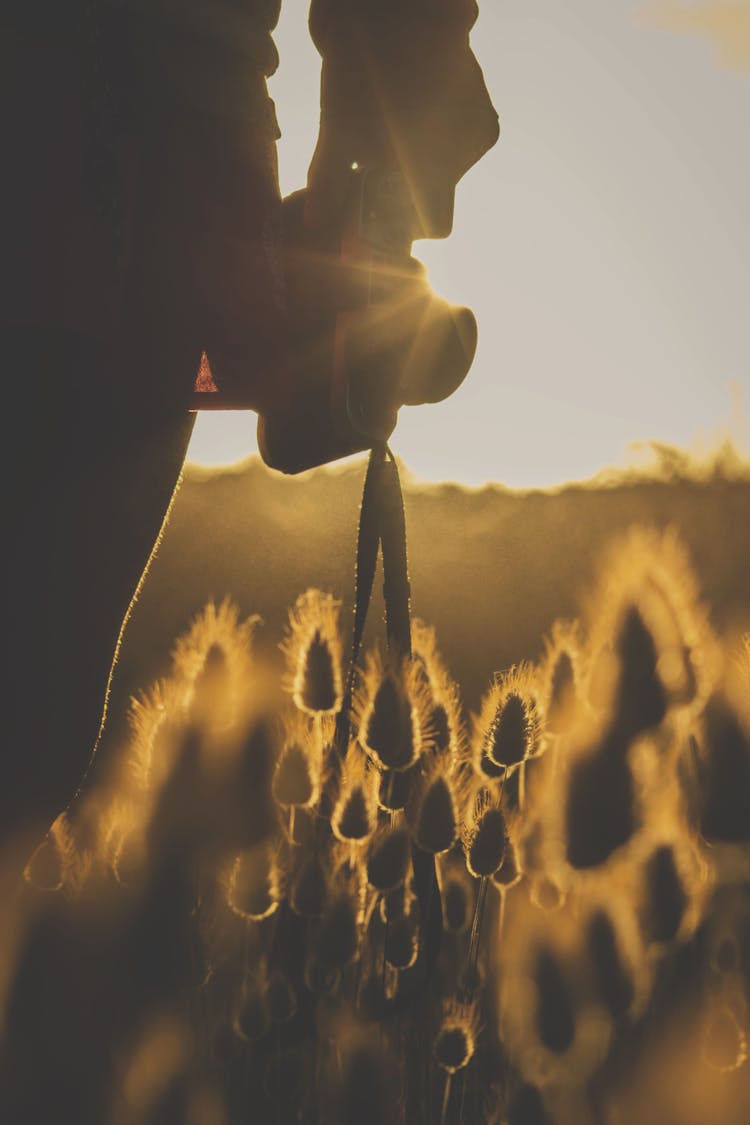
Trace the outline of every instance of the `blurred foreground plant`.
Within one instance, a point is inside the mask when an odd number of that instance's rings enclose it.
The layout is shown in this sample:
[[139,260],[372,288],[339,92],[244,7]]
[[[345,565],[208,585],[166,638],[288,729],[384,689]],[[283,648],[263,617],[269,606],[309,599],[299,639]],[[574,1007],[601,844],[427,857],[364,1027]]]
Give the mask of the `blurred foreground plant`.
[[131,705],[131,740],[125,758],[57,820],[26,866],[26,889],[14,909],[16,944],[8,959],[1,1072],[3,1122],[74,1121],[83,1125],[290,1123],[357,1125],[604,1123],[743,1125],[750,1119],[747,1049],[750,990],[750,640],[737,646],[714,636],[684,552],[674,536],[636,530],[609,551],[580,621],[554,622],[538,665],[522,664],[495,674],[477,716],[467,716],[429,627],[416,622],[410,660],[369,653],[358,675],[349,744],[336,746],[335,723],[346,679],[336,600],[310,589],[292,607],[280,664],[260,655],[256,619],[243,622],[230,604],[209,605],[175,647],[171,672]]

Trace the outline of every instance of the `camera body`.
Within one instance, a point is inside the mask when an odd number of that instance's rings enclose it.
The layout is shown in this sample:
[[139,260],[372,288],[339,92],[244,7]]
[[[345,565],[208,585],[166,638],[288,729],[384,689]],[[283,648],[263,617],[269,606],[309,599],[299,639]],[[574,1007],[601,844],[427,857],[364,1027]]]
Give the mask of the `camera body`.
[[[286,352],[282,354],[263,402],[251,404],[259,410],[257,429],[258,447],[266,465],[286,473],[296,473],[372,447],[387,440],[396,425],[401,371],[398,359],[398,338],[391,340],[387,323],[378,324],[378,303],[393,306],[393,293],[411,261],[413,204],[402,173],[354,166],[340,230],[324,233],[325,246],[318,246],[315,232],[308,233],[299,254],[288,251],[285,243],[287,281],[291,311]],[[193,410],[246,408],[250,405],[216,386],[205,360],[197,378],[191,404]],[[324,258],[331,263],[319,278],[322,288],[330,282],[332,294],[317,303],[314,296],[299,300],[299,290],[316,282],[310,264]],[[304,191],[287,201],[287,223],[300,231],[304,225]],[[337,286],[342,292],[341,309],[332,314]],[[302,317],[294,317],[297,307],[304,309]]]
[[[332,322],[311,324],[292,353],[299,360],[293,368],[288,399],[260,414],[257,429],[258,447],[265,462],[271,467],[291,474],[364,450],[387,440],[396,425],[400,374],[395,341],[389,341],[387,325],[373,337],[378,303],[392,300],[390,292],[393,276],[403,272],[411,256],[412,203],[402,174],[354,166],[335,257],[344,292],[354,303],[350,308],[345,300]],[[317,358],[308,365],[309,354]]]
[[259,297],[269,322],[263,324],[262,339],[277,341],[272,350],[264,353],[249,334],[238,354],[259,357],[256,369],[248,372],[247,362],[232,361],[220,338],[215,352],[207,352],[218,386],[211,382],[207,363],[202,365],[192,399],[192,409],[256,409],[258,446],[266,465],[286,473],[297,473],[385,443],[394,430],[400,406],[443,401],[457,389],[471,366],[477,343],[476,322],[471,310],[450,304],[432,292],[424,267],[410,255],[415,232],[422,230],[412,194],[401,172],[355,166],[351,168],[348,194],[334,230],[306,223],[306,194],[303,190],[283,200],[283,231],[269,244],[284,253],[269,274],[282,279],[283,308],[280,314],[273,295]]

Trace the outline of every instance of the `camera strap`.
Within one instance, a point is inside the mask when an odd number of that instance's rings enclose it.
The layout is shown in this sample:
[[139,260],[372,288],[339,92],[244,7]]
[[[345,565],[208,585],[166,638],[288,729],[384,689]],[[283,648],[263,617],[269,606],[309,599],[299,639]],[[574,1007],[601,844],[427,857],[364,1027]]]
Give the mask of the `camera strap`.
[[396,658],[411,656],[411,623],[405,517],[402,489],[396,459],[385,442],[371,449],[363,490],[358,531],[353,635],[350,662],[341,709],[337,717],[336,744],[342,757],[346,752],[350,733],[352,700],[356,678],[356,672],[374,581],[379,550],[382,554],[387,644],[389,653]]
[[[405,517],[402,489],[396,460],[387,444],[383,443],[372,449],[365,478],[359,519],[353,635],[351,657],[342,705],[336,721],[335,744],[341,761],[346,753],[350,739],[352,697],[356,680],[357,666],[374,580],[379,549],[382,554],[387,643],[389,654],[397,660],[411,656],[411,621]],[[412,845],[413,884],[421,915],[421,938],[416,962],[409,970],[411,985],[405,988],[400,1005],[413,1003],[420,982],[426,982],[434,970],[440,949],[443,927],[441,898],[438,889],[434,856]]]

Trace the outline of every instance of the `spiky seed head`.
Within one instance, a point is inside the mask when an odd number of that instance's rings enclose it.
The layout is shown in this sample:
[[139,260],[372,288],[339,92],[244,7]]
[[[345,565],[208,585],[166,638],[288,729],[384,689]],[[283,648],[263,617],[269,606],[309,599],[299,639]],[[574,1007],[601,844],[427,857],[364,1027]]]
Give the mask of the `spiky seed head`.
[[259,671],[252,654],[252,635],[258,621],[257,617],[241,621],[238,609],[227,598],[220,605],[210,602],[194,620],[186,633],[177,640],[172,653],[173,663],[170,690],[179,698],[181,705],[191,710],[193,720],[210,729],[219,730],[231,727],[240,714],[240,709],[252,708],[254,689],[249,690],[246,685],[255,683]]
[[390,812],[397,812],[403,810],[409,802],[415,782],[415,765],[404,771],[384,770],[380,773],[378,793],[378,805],[384,810]]
[[337,688],[333,654],[329,645],[321,635],[320,630],[316,630],[311,638],[303,657],[298,702],[301,709],[313,714],[323,713],[328,714],[335,713],[340,702]]
[[271,1020],[275,1023],[284,1023],[293,1017],[297,1009],[297,997],[293,986],[286,973],[277,969],[270,974],[266,987],[266,1000]]
[[547,912],[557,910],[565,900],[563,891],[554,880],[545,875],[537,875],[532,879],[531,894],[531,900],[541,909]]
[[388,964],[399,970],[404,970],[410,967],[416,962],[419,948],[419,934],[415,915],[413,911],[394,919],[390,922],[386,933],[385,948],[385,958]]
[[427,723],[428,739],[435,752],[441,756],[455,753],[458,734],[460,705],[458,691],[438,651],[434,630],[416,618],[412,628],[413,662],[418,670],[418,691],[423,700]]
[[290,615],[288,634],[282,646],[287,660],[287,685],[291,690],[295,705],[303,712],[312,715],[333,715],[340,709],[342,697],[341,646],[338,625],[339,603],[319,590],[311,589],[299,597]]
[[437,703],[431,710],[429,718],[429,726],[436,751],[440,754],[447,754],[450,750],[454,733],[451,728],[451,720],[443,703]]
[[375,829],[377,821],[377,812],[374,791],[376,776],[356,742],[351,742],[342,768],[338,798],[335,803],[331,819],[331,827],[334,834],[342,842],[361,843],[368,839]]
[[483,878],[492,876],[501,864],[505,852],[506,832],[505,818],[498,797],[490,790],[482,787],[475,797],[472,810],[464,826],[464,848],[468,870],[473,876]]
[[579,621],[556,620],[553,625],[551,635],[545,639],[545,652],[537,674],[545,731],[558,736],[568,729],[575,715],[580,693],[582,631]]
[[24,878],[29,885],[40,891],[54,892],[76,881],[71,877],[80,861],[67,815],[63,812],[56,819],[45,837],[32,854],[24,870]]
[[621,722],[631,722],[631,735],[659,724],[668,707],[674,708],[681,721],[699,715],[716,682],[721,666],[719,647],[710,624],[708,614],[700,600],[699,589],[687,551],[674,531],[659,532],[639,527],[611,545],[600,562],[598,584],[587,614],[590,620],[591,652],[596,652],[614,637],[615,667],[606,687],[605,707],[618,710]]
[[204,727],[215,730],[231,724],[234,718],[232,703],[232,686],[228,653],[222,644],[214,640],[205,653],[203,664],[196,676],[193,684],[192,713],[195,722]]
[[474,725],[474,760],[477,771],[491,777],[499,777],[518,766],[525,759],[533,756],[539,751],[541,728],[537,696],[538,688],[533,670],[527,664],[521,664],[496,677],[494,684],[484,698],[480,714]]
[[419,805],[415,822],[414,835],[417,845],[424,851],[434,854],[439,854],[449,849],[455,841],[457,832],[457,820],[453,793],[448,777],[442,772],[436,772],[427,780]]
[[248,981],[245,986],[235,1018],[235,1029],[238,1035],[247,1042],[254,1043],[259,1041],[267,1034],[271,1027],[271,1017],[265,992],[258,981]]
[[447,1073],[452,1075],[467,1066],[475,1053],[478,1033],[478,1021],[477,1010],[474,1005],[463,1004],[456,1001],[448,1001],[444,1006],[443,1018],[434,1045],[434,1054],[437,1064]]
[[280,896],[277,861],[269,845],[261,844],[237,856],[232,867],[228,884],[227,899],[232,910],[240,916],[250,920],[259,921],[273,914],[278,907]]
[[223,646],[217,642],[213,642],[206,652],[203,665],[195,680],[195,690],[198,691],[202,681],[210,682],[213,678],[221,678],[226,674],[228,663],[227,654]]
[[410,857],[410,846],[409,835],[403,826],[389,828],[375,836],[371,844],[367,861],[367,879],[374,888],[382,893],[388,892],[402,884],[408,873]]
[[375,824],[371,806],[363,787],[355,784],[344,796],[337,806],[332,823],[333,831],[339,840],[358,842],[368,838],[373,832]]
[[571,653],[565,649],[561,649],[558,653],[551,672],[549,693],[546,712],[546,727],[552,733],[559,733],[567,727],[569,716],[574,712],[576,697],[576,681],[574,664]]
[[403,682],[403,676],[391,669],[386,669],[374,694],[361,735],[366,751],[380,768],[401,771],[408,769],[418,758],[421,747],[420,731],[414,707]]
[[290,892],[290,906],[297,915],[308,918],[318,917],[323,913],[328,891],[328,883],[323,865],[319,857],[314,851],[304,857],[296,874],[293,879]]
[[516,693],[512,693],[507,696],[497,714],[491,729],[488,741],[488,756],[495,765],[507,768],[520,763],[528,752],[528,721],[525,701]]
[[317,787],[313,777],[309,751],[299,742],[291,741],[283,747],[274,772],[272,790],[274,797],[279,804],[286,807],[293,806],[301,807],[310,805],[315,799]]
[[342,969],[353,960],[357,953],[358,945],[358,921],[355,906],[350,896],[343,892],[334,896],[327,905],[321,920],[316,942],[316,956],[321,965],[330,969]]
[[615,706],[619,720],[626,728],[631,737],[659,725],[665,717],[668,702],[666,693],[658,672],[659,655],[655,638],[638,606],[632,604],[625,611],[614,648],[621,664]]

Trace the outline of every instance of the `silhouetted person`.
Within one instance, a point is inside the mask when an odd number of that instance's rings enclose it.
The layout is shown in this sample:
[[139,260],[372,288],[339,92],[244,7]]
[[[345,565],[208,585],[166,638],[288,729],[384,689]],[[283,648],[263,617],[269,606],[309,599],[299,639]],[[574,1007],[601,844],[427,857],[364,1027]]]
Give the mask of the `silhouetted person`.
[[[3,840],[22,825],[33,839],[71,799],[92,753],[119,629],[165,518],[191,434],[193,385],[204,350],[222,394],[267,416],[285,409],[304,388],[330,383],[332,327],[341,308],[362,305],[356,276],[336,264],[351,197],[352,165],[402,173],[409,185],[413,208],[409,238],[446,236],[451,230],[454,184],[497,139],[497,119],[468,39],[477,12],[473,0],[312,0],[310,30],[323,59],[320,133],[304,193],[281,206],[274,148],[279,133],[265,81],[278,64],[271,33],[279,14],[279,0],[41,0],[12,0],[4,9],[2,35],[3,108],[2,349],[4,394],[6,619],[3,629],[6,696],[0,822]],[[472,359],[474,322],[465,310],[456,322],[467,343],[463,360],[436,348],[428,382],[406,362],[421,331],[446,310],[435,301],[418,263],[407,259],[403,270],[385,278],[379,303],[395,315],[364,332],[365,347],[403,364],[408,379],[390,390],[391,406],[443,398],[461,381]]]

